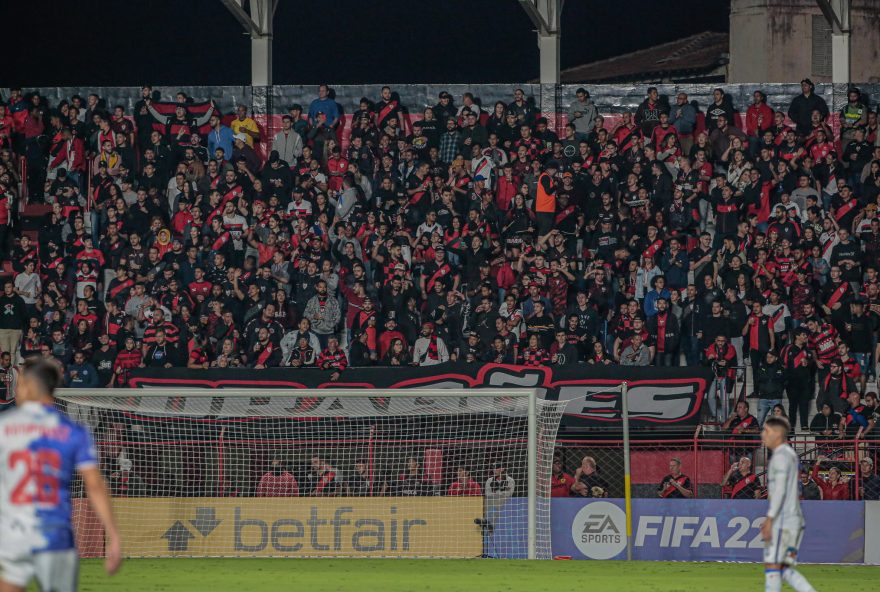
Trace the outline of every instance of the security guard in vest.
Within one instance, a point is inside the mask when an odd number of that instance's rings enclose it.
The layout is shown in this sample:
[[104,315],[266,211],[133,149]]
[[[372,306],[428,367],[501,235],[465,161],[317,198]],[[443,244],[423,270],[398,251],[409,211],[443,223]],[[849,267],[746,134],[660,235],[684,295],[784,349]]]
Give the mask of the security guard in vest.
[[538,181],[535,205],[536,219],[538,227],[538,234],[539,238],[547,235],[553,228],[555,220],[556,206],[556,186],[555,177],[559,168],[558,162],[554,160],[549,160],[545,166],[545,169],[540,176]]

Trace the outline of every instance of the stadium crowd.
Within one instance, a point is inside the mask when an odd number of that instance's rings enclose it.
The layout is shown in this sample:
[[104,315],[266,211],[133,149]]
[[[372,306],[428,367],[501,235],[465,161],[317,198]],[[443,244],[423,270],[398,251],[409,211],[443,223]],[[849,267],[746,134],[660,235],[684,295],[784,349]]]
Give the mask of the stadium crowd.
[[[648,89],[644,101],[612,127],[583,88],[568,109],[568,122],[557,136],[522,90],[490,106],[466,92],[459,103],[445,91],[434,105],[404,106],[391,87],[363,100],[350,118],[342,117],[332,89],[322,84],[310,106],[291,105],[278,133],[269,138],[243,105],[223,116],[212,102],[197,104],[180,92],[169,110],[147,86],[131,114],[93,94],[52,103],[38,93],[12,88],[0,105],[0,255],[12,269],[0,296],[0,372],[11,375],[16,361],[31,355],[53,356],[63,364],[70,387],[122,386],[137,367],[318,367],[335,380],[349,367],[431,365],[450,361],[515,364],[709,365],[716,371],[715,391],[725,397],[744,365],[751,366],[760,403],[758,422],[788,394],[790,420],[806,429],[812,397],[864,431],[877,419],[859,400],[876,369],[880,298],[877,257],[880,252],[880,141],[877,114],[854,87],[840,113],[833,114],[808,79],[788,105],[770,105],[758,88],[750,105],[737,105],[719,88],[708,105]],[[23,231],[20,215],[23,188],[29,204],[45,204],[49,210],[37,233]],[[734,418],[712,396],[709,413],[722,421]]]

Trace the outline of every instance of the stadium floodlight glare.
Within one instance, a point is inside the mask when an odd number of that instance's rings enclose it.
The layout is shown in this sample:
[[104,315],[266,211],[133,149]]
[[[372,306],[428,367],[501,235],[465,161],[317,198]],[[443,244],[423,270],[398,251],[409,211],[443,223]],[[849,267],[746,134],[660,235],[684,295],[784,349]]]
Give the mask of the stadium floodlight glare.
[[[550,476],[557,431],[565,403],[539,399],[536,389],[206,389],[176,388],[61,390],[56,394],[59,406],[92,430],[112,492],[127,557],[193,556],[452,557],[550,558]],[[83,504],[75,503],[77,537],[84,556],[101,553],[102,534]]]

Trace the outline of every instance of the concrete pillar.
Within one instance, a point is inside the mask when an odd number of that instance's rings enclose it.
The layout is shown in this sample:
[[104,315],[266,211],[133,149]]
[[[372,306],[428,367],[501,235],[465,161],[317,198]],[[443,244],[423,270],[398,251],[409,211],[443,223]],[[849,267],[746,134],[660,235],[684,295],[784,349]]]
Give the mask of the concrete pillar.
[[265,36],[258,36],[252,33],[251,36],[251,86],[268,86],[272,85],[272,39],[271,35]]
[[535,26],[538,38],[539,58],[539,77],[541,92],[540,108],[543,117],[547,118],[550,129],[556,129],[556,116],[560,79],[560,58],[561,14],[564,0],[518,0]]
[[276,4],[275,0],[250,0],[250,16],[256,26],[251,32],[251,50],[252,86],[268,86],[272,84],[272,40],[274,11]]
[[558,32],[554,32],[546,35],[538,33],[538,44],[540,55],[540,82],[542,85],[547,84],[560,84],[560,36]]
[[272,84],[272,42],[274,11],[277,7],[278,0],[250,0],[247,11],[244,7],[243,0],[221,0],[222,4],[226,7],[251,37],[251,52],[252,86],[267,86]]
[[848,29],[844,32],[832,34],[832,82],[837,83],[849,83],[851,79],[851,67],[850,63],[851,51],[851,35]]

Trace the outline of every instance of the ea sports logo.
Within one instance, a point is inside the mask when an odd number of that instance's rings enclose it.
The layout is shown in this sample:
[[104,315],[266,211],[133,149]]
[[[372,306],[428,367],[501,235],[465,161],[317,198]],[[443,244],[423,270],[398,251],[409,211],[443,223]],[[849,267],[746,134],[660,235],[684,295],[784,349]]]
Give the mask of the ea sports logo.
[[581,509],[573,519],[572,528],[572,538],[578,549],[587,557],[591,559],[611,559],[625,549],[627,544],[625,526],[626,520],[624,511],[615,504],[603,501],[589,503]]

